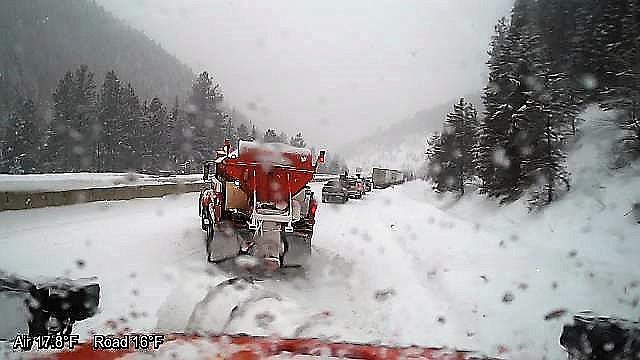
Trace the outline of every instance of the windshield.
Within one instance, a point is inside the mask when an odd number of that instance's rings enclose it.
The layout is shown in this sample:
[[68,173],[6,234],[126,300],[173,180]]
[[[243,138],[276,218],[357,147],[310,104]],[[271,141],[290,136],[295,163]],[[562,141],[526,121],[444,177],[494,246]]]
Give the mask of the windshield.
[[633,0],[309,0],[215,1],[189,0],[0,0],[0,357],[19,358],[72,349],[76,356],[206,358],[305,356],[347,358],[444,358],[555,359],[639,359],[640,291],[640,2]]

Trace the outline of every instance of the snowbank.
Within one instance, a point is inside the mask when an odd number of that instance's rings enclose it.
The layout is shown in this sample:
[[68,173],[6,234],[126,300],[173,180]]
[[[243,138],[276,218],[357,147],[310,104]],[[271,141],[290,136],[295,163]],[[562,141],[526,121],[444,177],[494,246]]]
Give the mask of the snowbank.
[[5,174],[0,174],[0,191],[13,192],[60,191],[101,187],[107,187],[136,185],[170,183],[196,181],[201,179],[201,175],[182,175],[167,177],[162,177],[133,173],[52,173],[48,174],[13,175]]
[[[513,283],[503,282],[504,291],[509,290],[516,296],[511,308],[518,308],[522,313],[512,312],[513,319],[505,318],[500,326],[513,327],[514,331],[505,340],[510,344],[531,343],[537,351],[553,354],[552,358],[559,358],[554,336],[559,335],[557,323],[541,321],[544,310],[566,309],[569,314],[584,310],[592,310],[600,314],[618,316],[638,320],[640,293],[640,227],[629,213],[633,204],[640,201],[640,168],[638,164],[619,170],[611,170],[611,149],[619,131],[608,121],[615,115],[592,107],[581,115],[583,121],[579,126],[579,139],[570,151],[567,164],[572,176],[572,190],[563,198],[537,214],[528,214],[526,198],[500,208],[494,202],[476,194],[468,194],[457,202],[448,197],[439,197],[429,190],[431,184],[421,183],[416,190],[421,192],[422,202],[433,204],[461,221],[473,223],[480,230],[487,230],[494,234],[494,240],[488,246],[500,248],[502,253],[512,255],[507,258],[492,258],[501,265],[487,267],[487,278],[511,279]],[[505,273],[495,273],[496,268],[504,268]],[[481,250],[470,246],[469,251]],[[471,263],[479,261],[471,257]],[[521,290],[519,283],[526,284]]]

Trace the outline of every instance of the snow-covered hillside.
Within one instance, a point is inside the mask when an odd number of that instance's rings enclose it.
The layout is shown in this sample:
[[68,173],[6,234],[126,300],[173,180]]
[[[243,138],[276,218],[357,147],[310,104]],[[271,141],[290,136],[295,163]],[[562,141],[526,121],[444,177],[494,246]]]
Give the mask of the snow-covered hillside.
[[[386,128],[352,143],[345,145],[340,150],[345,156],[350,169],[359,167],[369,170],[373,167],[382,167],[420,172],[423,168],[426,140],[432,133],[441,131],[443,122],[447,114],[452,110],[452,106],[459,99],[453,99],[449,102],[444,103],[419,112],[411,117],[393,124]],[[479,93],[474,93],[463,97],[472,103],[482,112],[482,105]]]
[[423,133],[417,133],[404,136],[401,141],[391,145],[383,146],[362,146],[359,150],[349,154],[346,161],[350,168],[361,168],[366,170],[365,173],[370,173],[373,167],[378,167],[412,171],[420,173],[424,168],[427,132]]

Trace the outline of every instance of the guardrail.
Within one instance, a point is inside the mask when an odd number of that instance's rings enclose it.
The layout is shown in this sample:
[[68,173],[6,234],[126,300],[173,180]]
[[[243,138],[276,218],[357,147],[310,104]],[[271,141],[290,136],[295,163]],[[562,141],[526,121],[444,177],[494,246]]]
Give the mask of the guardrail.
[[40,192],[0,192],[0,211],[9,210],[17,210],[55,206],[68,205],[98,201],[119,200],[128,200],[136,198],[142,198],[161,197],[166,195],[200,191],[203,182],[192,182],[190,183],[158,184],[150,185],[138,185],[114,187],[78,189],[62,191]]

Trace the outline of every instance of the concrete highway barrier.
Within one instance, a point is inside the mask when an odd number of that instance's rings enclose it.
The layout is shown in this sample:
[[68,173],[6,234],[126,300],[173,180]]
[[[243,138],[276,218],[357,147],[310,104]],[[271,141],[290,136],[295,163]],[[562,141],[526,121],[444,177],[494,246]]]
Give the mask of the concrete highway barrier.
[[9,210],[20,210],[25,209],[67,205],[97,201],[118,200],[127,200],[137,198],[143,198],[160,197],[171,194],[178,194],[192,192],[199,192],[203,185],[203,182],[192,182],[188,183],[159,184],[147,185],[136,185],[128,186],[92,188],[61,191],[41,192],[0,192],[0,211]]

